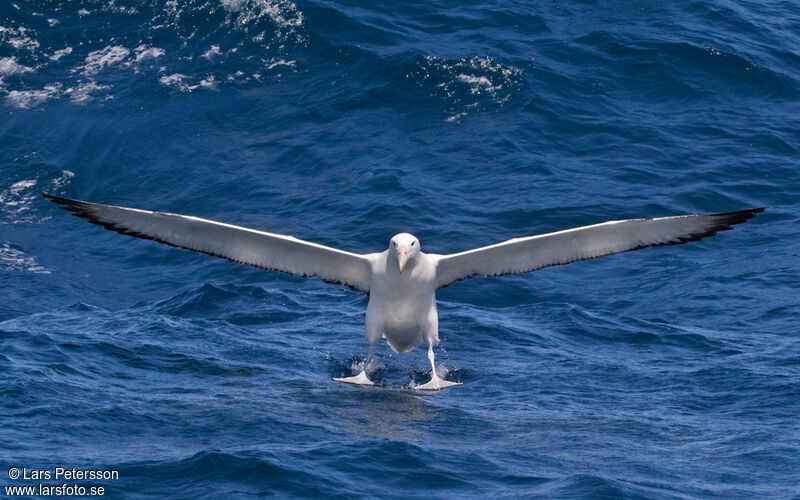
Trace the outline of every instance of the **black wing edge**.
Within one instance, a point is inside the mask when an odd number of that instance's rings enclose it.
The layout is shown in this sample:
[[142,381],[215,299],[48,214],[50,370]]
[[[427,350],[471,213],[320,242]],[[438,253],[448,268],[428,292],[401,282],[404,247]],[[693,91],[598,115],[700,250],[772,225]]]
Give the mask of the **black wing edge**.
[[710,214],[707,215],[719,218],[719,223],[729,226],[720,230],[725,230],[732,229],[731,226],[745,222],[754,217],[759,213],[764,212],[768,207],[764,207],[752,208],[729,212]]
[[698,241],[704,238],[715,235],[719,232],[733,229],[733,226],[745,222],[760,213],[765,211],[767,207],[758,207],[749,209],[711,214],[698,214],[714,218],[714,224],[704,231],[697,233],[693,233],[680,237],[676,240],[667,242],[641,246],[631,250],[631,251],[649,247],[677,245],[694,241]]
[[62,206],[58,208],[72,212],[72,215],[78,217],[86,219],[90,223],[98,225],[104,228],[121,234],[143,239],[155,241],[159,243],[200,253],[219,258],[225,259],[235,263],[251,266],[262,270],[280,272],[306,278],[316,278],[328,284],[344,286],[352,290],[370,295],[369,293],[342,282],[327,280],[311,275],[299,275],[272,268],[265,267],[250,263],[240,261],[215,253],[191,248],[174,244],[156,237],[129,230],[123,227],[96,218],[89,212],[89,207],[102,205],[95,203],[78,200],[42,193],[43,197]]
[[[678,245],[699,240],[715,235],[719,232],[733,229],[733,226],[745,222],[754,217],[759,213],[763,212],[769,207],[760,207],[756,208],[746,209],[736,211],[708,214],[698,214],[717,218],[714,225],[707,230],[699,233],[693,233],[673,241],[648,245],[642,245],[632,249],[616,253],[625,253],[651,247]],[[597,256],[573,260],[561,263],[556,263],[545,266],[532,269],[525,272],[534,272],[547,267],[566,265],[575,262],[590,260],[614,254],[603,254]],[[439,287],[438,289],[446,288],[454,283],[475,277],[478,274],[473,274]],[[498,277],[523,273],[497,273],[499,274],[486,275],[486,277]],[[637,220],[648,220],[645,218]]]
[[[87,219],[90,223],[98,225],[108,230],[114,231],[129,236],[156,241],[160,243],[175,247],[179,246],[163,240],[119,226],[113,223],[101,220],[92,215],[90,211],[91,207],[100,207],[104,205],[51,195],[43,192],[42,196],[57,204],[62,205],[58,208],[72,212],[73,216]],[[189,248],[179,247],[194,251],[199,251]],[[218,254],[213,256],[221,257]]]

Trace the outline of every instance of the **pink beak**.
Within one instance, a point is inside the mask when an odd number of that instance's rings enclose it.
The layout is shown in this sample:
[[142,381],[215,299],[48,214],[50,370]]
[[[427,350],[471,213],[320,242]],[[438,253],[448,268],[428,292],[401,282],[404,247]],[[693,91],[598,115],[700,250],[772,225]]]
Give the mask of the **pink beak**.
[[408,247],[398,247],[398,265],[400,273],[402,273],[408,258]]

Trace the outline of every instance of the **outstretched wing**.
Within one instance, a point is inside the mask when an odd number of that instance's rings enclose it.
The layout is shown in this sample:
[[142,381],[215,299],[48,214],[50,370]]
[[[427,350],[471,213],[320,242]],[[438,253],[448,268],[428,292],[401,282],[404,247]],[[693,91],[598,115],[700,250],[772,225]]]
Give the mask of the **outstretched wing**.
[[649,247],[680,244],[705,238],[752,218],[765,208],[756,208],[738,211],[706,215],[690,215],[656,218],[619,220],[546,234],[509,240],[498,244],[454,254],[438,256],[437,273],[437,287],[443,287],[458,281],[478,275],[497,276],[530,272],[549,266],[565,264]]
[[223,258],[262,269],[279,271],[302,277],[316,277],[328,283],[344,285],[368,293],[370,285],[371,263],[368,256],[351,253],[298,239],[294,237],[264,232],[190,216],[92,203],[44,194],[44,196],[75,215],[113,231]]

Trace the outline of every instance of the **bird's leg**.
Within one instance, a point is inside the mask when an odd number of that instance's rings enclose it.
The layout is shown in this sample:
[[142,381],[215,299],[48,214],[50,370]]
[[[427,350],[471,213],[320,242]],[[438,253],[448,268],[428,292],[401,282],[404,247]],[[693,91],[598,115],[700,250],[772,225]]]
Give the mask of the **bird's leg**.
[[428,351],[427,356],[431,364],[432,370],[432,377],[437,377],[435,363],[435,357],[432,344],[428,344]]
[[428,343],[428,358],[431,364],[432,371],[431,372],[431,380],[427,383],[416,387],[417,390],[440,390],[452,386],[463,385],[459,382],[452,382],[439,378],[436,372],[435,359],[433,349],[433,343]]
[[368,348],[368,352],[364,363],[362,371],[366,371],[369,367],[369,366],[372,361],[374,352],[374,344],[369,344]]
[[365,385],[370,386],[375,384],[367,377],[366,371],[373,358],[374,348],[374,344],[370,343],[368,349],[366,360],[364,362],[361,372],[357,375],[349,377],[338,378],[334,378],[332,380],[357,385]]

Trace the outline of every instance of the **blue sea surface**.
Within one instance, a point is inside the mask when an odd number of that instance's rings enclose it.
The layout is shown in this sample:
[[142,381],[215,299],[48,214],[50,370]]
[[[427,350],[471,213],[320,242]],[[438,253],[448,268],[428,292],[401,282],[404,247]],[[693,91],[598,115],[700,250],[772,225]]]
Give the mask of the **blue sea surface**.
[[[102,486],[110,498],[641,498],[800,498],[800,8],[796,2],[738,0],[491,2],[304,0],[10,0],[0,2],[0,487],[39,483],[7,477],[8,468],[117,469],[119,480],[52,481]],[[450,253],[509,239],[611,220],[770,207],[753,220],[700,242],[628,253],[519,276],[470,279],[438,291],[441,370],[465,385],[427,396],[409,388],[429,378],[424,348],[398,355],[381,342],[376,351],[379,388],[363,389],[330,380],[353,373],[365,355],[364,318],[368,297],[345,288],[249,267],[117,234],[70,216],[40,196],[42,192],[103,203],[189,214],[297,237],[359,253],[382,251],[397,231],[416,233],[425,252]]]

